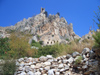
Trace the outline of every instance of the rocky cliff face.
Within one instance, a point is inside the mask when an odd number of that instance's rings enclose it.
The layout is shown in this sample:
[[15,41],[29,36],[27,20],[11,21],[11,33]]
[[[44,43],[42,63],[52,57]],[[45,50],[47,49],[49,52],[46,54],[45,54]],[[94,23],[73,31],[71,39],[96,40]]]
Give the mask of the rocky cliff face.
[[34,40],[38,39],[36,40],[39,41],[43,41],[43,44],[46,45],[48,44],[49,45],[53,44],[57,42],[58,42],[60,43],[65,41],[65,43],[67,42],[66,39],[73,40],[74,38],[79,39],[80,37],[74,33],[73,29],[73,25],[72,23],[68,24],[66,20],[64,18],[60,18],[58,14],[54,15],[50,15],[47,17],[46,17],[47,15],[44,8],[41,8],[41,13],[33,17],[26,19],[25,18],[21,21],[17,23],[13,26],[8,27],[4,28],[4,31],[7,32],[11,32],[13,30],[17,32],[22,32],[32,34],[32,35],[37,37],[37,35],[41,38],[37,39],[39,38],[34,39],[33,37]]

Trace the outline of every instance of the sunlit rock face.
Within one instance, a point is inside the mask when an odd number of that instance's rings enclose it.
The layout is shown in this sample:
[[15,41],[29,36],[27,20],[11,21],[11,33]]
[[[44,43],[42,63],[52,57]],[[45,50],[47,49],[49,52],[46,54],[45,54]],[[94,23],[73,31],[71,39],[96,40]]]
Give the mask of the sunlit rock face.
[[[65,41],[65,43],[69,41],[66,41],[66,39],[73,40],[74,38],[78,39],[81,38],[77,35],[75,33],[73,30],[73,25],[72,23],[68,24],[64,17],[60,18],[61,17],[57,14],[55,15],[51,15],[51,13],[48,17],[46,10],[45,12],[45,8],[41,8],[40,12],[41,13],[32,17],[30,17],[27,19],[24,18],[23,20],[18,22],[13,26],[5,27],[5,31],[8,32],[12,31],[13,30],[17,32],[23,32],[25,34],[27,33],[32,35],[33,36],[39,35],[41,37],[36,41],[43,41],[44,45],[51,45],[57,42],[61,43],[61,42]],[[46,43],[49,42],[51,43]]]

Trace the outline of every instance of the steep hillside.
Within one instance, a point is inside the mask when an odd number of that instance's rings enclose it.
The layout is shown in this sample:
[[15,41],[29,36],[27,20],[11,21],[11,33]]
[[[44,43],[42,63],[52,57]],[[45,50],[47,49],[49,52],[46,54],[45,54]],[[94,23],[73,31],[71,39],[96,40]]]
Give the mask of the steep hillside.
[[40,14],[37,15],[33,17],[31,17],[27,19],[24,18],[23,20],[17,23],[13,26],[2,28],[0,29],[2,29],[4,34],[1,36],[5,37],[3,36],[5,35],[6,38],[6,35],[5,34],[11,34],[10,33],[15,31],[16,32],[22,32],[26,34],[27,33],[31,34],[33,36],[31,40],[30,38],[30,43],[32,39],[33,40],[38,41],[43,41],[43,44],[46,45],[51,45],[57,42],[62,43],[67,43],[69,39],[70,40],[77,39],[81,38],[77,35],[75,33],[73,30],[73,25],[72,23],[68,24],[66,20],[64,20],[66,19],[62,17],[61,19],[59,15],[60,14],[52,15],[47,16],[47,13],[44,8],[41,8],[41,10]]

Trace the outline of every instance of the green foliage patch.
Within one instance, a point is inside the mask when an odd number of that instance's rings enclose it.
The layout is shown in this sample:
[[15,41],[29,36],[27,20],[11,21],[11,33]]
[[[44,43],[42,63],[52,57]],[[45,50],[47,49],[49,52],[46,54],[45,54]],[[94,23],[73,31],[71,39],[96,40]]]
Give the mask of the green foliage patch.
[[93,38],[95,39],[95,47],[96,47],[100,48],[100,32],[96,32],[94,36],[93,34]]
[[83,56],[80,56],[76,59],[75,64],[76,65],[77,65],[81,63],[82,57]]
[[4,61],[6,62],[1,65],[0,66],[2,66],[2,72],[0,74],[3,75],[14,75],[14,74],[16,70],[16,61],[14,60],[6,60]]
[[42,43],[41,42],[37,42],[34,40],[32,40],[31,46],[39,47],[40,48]]
[[0,38],[0,57],[3,57],[3,55],[7,55],[7,52],[10,51],[9,42],[8,44],[9,39],[7,38]]

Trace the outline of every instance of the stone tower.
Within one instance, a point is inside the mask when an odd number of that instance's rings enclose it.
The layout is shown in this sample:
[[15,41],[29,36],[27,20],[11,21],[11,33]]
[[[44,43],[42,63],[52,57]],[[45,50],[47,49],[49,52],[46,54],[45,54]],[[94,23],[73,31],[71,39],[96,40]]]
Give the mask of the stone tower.
[[42,8],[41,9],[40,13],[44,13],[45,12],[45,8],[40,7]]

